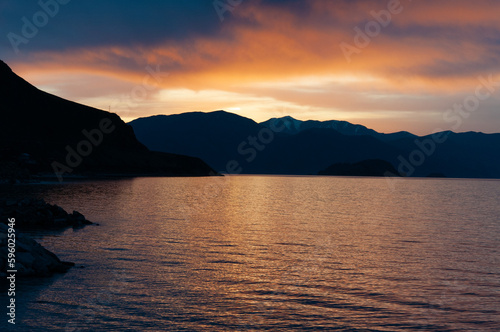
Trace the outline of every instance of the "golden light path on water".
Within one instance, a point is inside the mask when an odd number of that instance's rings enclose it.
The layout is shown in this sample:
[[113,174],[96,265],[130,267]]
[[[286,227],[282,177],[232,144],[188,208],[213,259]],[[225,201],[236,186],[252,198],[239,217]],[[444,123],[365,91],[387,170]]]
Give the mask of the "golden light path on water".
[[[370,178],[247,176],[230,176],[213,178],[141,178],[126,180],[35,186],[37,194],[68,209],[76,209],[101,226],[42,237],[42,243],[65,259],[84,265],[85,269],[74,269],[46,284],[22,286],[25,310],[19,309],[25,327],[43,327],[59,330],[68,323],[90,329],[196,330],[326,330],[339,329],[386,331],[494,329],[499,326],[500,296],[499,243],[500,181],[453,179],[399,179],[392,190],[386,179]],[[50,315],[51,321],[40,321],[43,315]]]

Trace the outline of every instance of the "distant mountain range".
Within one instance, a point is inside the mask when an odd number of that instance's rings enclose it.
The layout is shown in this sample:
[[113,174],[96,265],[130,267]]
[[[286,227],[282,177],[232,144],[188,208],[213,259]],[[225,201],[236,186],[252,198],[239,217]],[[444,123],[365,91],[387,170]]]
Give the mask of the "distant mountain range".
[[259,123],[238,115],[222,111],[206,113],[194,112],[175,115],[161,115],[138,119],[126,124],[115,114],[75,103],[41,91],[18,76],[4,63],[0,61],[0,180],[28,177],[32,174],[52,174],[61,177],[69,175],[167,175],[184,176],[213,175],[217,171],[236,174],[317,174],[322,171],[331,174],[379,174],[381,169],[394,176],[436,176],[482,178],[500,178],[500,134],[486,134],[474,132],[460,133],[446,132],[420,137],[404,131],[390,134],[379,133],[363,126],[343,121],[300,121],[288,116]]
[[371,136],[383,141],[391,141],[402,138],[411,138],[416,136],[408,132],[404,131],[389,134],[379,133],[374,130],[358,124],[352,124],[346,121],[331,120],[329,121],[319,121],[313,120],[303,121],[295,119],[289,115],[281,118],[273,118],[259,124],[269,128],[273,124],[283,124],[284,128],[281,132],[293,135],[309,129],[317,129],[321,128],[326,129],[333,129],[344,135],[355,136],[362,136],[364,135]]
[[195,175],[207,175],[215,173],[208,165],[198,158],[159,152],[151,152],[137,140],[131,127],[123,122],[118,115],[75,103],[44,92],[36,88],[15,74],[4,62],[0,61],[0,180],[21,178],[40,173],[56,175],[61,179],[65,176],[78,174],[89,175]]
[[289,116],[271,119],[260,123],[238,115],[222,111],[208,113],[196,112],[173,115],[161,115],[137,119],[130,123],[138,139],[152,150],[194,156],[202,159],[218,171],[229,173],[256,174],[295,174],[300,175],[317,174],[335,164],[353,164],[368,160],[379,160],[386,161],[393,165],[399,175],[424,177],[439,174],[447,177],[500,178],[500,134],[486,134],[474,132],[460,133],[446,132],[420,137],[405,131],[388,134],[379,133],[363,126],[343,121],[300,121]]

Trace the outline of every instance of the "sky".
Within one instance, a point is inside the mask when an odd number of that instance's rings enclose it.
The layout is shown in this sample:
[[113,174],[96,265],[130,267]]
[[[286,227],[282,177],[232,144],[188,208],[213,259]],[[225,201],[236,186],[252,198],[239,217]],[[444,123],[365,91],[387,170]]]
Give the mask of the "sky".
[[157,114],[177,114],[182,112],[225,110],[260,121],[289,115],[302,120],[343,120],[367,126],[381,132],[409,131],[420,136],[443,130],[500,133],[500,0],[441,0],[435,1],[413,0],[191,0],[187,1],[159,0],[44,0],[36,1],[0,0],[0,57],[19,75],[40,89],[77,102],[118,113],[125,121]]

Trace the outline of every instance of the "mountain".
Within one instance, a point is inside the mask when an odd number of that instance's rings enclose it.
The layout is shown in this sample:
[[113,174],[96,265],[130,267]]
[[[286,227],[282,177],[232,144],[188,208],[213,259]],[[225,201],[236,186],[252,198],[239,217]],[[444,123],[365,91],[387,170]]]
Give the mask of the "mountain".
[[371,136],[346,136],[331,128],[313,128],[290,134],[284,129],[291,124],[282,121],[270,122],[265,126],[247,118],[223,111],[205,113],[196,112],[165,116],[156,116],[138,119],[130,122],[139,140],[151,149],[160,151],[185,154],[200,157],[217,170],[222,172],[252,174],[315,174],[333,163],[345,161],[353,162],[363,160],[367,157],[384,159],[395,161],[398,154],[403,151]]
[[316,174],[334,164],[345,163],[352,164],[367,160],[377,159],[386,161],[394,166],[396,171],[394,175],[400,175],[423,177],[434,174],[438,174],[448,177],[500,178],[500,134],[466,133],[457,133],[447,132],[420,137],[407,132],[383,134],[359,125],[355,125],[342,121],[302,121],[289,117],[269,120],[261,123],[233,114],[221,111],[207,113],[197,112],[141,118],[130,122],[139,140],[153,150],[190,155],[204,159],[211,166],[218,171],[230,173],[257,174]]
[[0,102],[1,106],[0,119],[0,178],[29,173],[52,173],[60,178],[69,174],[82,174],[95,175],[99,174],[128,175],[138,174],[151,175],[208,175],[214,171],[199,158],[150,151],[138,141],[131,127],[123,122],[116,114],[107,112],[66,100],[39,90],[15,74],[4,62],[0,61]]
[[281,118],[273,118],[263,122],[260,124],[268,128],[273,124],[283,124],[284,128],[283,133],[296,134],[309,129],[333,129],[344,135],[353,136],[363,136],[363,135],[375,137],[383,141],[391,141],[404,138],[413,138],[417,136],[405,131],[387,134],[379,133],[374,130],[358,124],[352,124],[346,121],[331,120],[327,121],[321,121],[311,120],[303,121],[295,119],[289,115]]
[[[405,138],[391,142],[392,145],[408,151],[400,158],[401,164],[406,164],[404,173],[409,169],[410,173],[417,176],[426,176],[437,173],[445,176],[449,178],[500,178],[500,134],[487,134],[476,132],[455,133],[450,131],[420,137],[415,139]],[[438,141],[437,143],[434,135],[438,135],[443,137],[444,142]],[[423,156],[423,161],[420,166],[420,160]]]
[[352,163],[367,159],[382,159],[396,162],[396,158],[403,151],[371,136],[351,136],[343,135],[332,129],[323,129],[319,128],[302,131],[295,135],[284,135],[276,136],[274,140],[265,146],[262,151],[258,151],[254,160],[245,163],[250,154],[240,156],[243,172],[247,173],[268,174],[298,174],[306,175],[315,174],[334,163],[347,162]]
[[397,171],[392,164],[386,161],[377,159],[371,159],[352,164],[346,163],[338,163],[330,166],[326,169],[317,173],[320,175],[349,176],[366,176],[381,177],[390,174],[396,175]]
[[137,119],[129,123],[140,141],[152,150],[189,155],[201,158],[216,170],[225,170],[228,161],[239,158],[237,148],[238,144],[259,131],[262,127],[253,120],[223,111],[218,111],[210,113],[194,112],[175,115],[161,115]]

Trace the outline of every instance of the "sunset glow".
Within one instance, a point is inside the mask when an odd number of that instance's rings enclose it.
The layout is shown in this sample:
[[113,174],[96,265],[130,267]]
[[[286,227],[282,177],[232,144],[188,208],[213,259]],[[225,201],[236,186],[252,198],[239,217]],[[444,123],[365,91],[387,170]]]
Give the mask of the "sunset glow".
[[500,224],[500,1],[488,0],[55,0],[1,0],[0,5],[0,259],[0,275],[5,286],[0,295],[4,308],[2,326],[11,326],[20,331],[500,331],[500,267],[498,263]]
[[[437,128],[450,129],[452,125],[443,119],[444,112],[474,93],[481,77],[500,81],[499,3],[488,1],[441,1],[437,2],[395,1],[283,1],[261,0],[243,2],[224,13],[222,22],[211,1],[145,3],[138,9],[134,2],[125,1],[118,7],[97,2],[72,2],[60,7],[58,13],[26,43],[15,44],[7,37],[2,38],[0,57],[17,73],[39,88],[68,99],[118,113],[126,121],[155,114],[166,114],[223,109],[260,121],[289,114],[299,119],[344,120],[365,125],[381,132],[405,130],[418,134],[429,134]],[[457,131],[498,132],[500,94],[495,90]],[[29,18],[42,9],[34,2],[31,6],[16,4],[3,5],[0,27],[6,37],[11,32],[22,37],[23,17]],[[90,13],[95,13],[91,25],[87,24]],[[345,53],[345,45],[350,45],[352,53]]]

